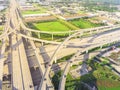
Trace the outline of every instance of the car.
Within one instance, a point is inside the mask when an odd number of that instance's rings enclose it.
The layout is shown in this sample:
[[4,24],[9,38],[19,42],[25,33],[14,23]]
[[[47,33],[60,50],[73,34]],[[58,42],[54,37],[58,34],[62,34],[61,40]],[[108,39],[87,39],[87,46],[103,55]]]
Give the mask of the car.
[[116,49],[116,46],[112,46],[111,48],[112,50]]

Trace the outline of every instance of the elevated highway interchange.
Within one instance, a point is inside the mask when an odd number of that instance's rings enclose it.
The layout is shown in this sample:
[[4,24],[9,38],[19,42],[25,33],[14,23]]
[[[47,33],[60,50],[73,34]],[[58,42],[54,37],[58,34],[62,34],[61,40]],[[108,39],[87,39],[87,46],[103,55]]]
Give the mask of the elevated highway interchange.
[[[5,53],[7,51],[7,47],[9,47],[8,50],[11,57],[9,58],[11,62],[12,66],[8,68],[10,68],[12,69],[10,73],[11,73],[11,80],[12,90],[54,90],[54,88],[49,77],[49,76],[53,63],[59,55],[59,53],[64,53],[62,54],[69,52],[67,49],[68,48],[73,48],[78,47],[77,50],[79,50],[66,64],[59,86],[59,90],[64,90],[65,86],[66,77],[64,77],[68,74],[71,64],[73,64],[74,60],[80,56],[82,52],[86,51],[86,52],[90,49],[97,47],[101,47],[105,44],[107,44],[115,42],[119,42],[120,38],[120,34],[119,36],[120,30],[119,31],[120,26],[118,25],[112,26],[98,27],[98,28],[83,30],[85,31],[80,30],[68,32],[64,32],[67,33],[71,33],[63,42],[59,42],[51,41],[35,38],[31,36],[31,32],[44,33],[50,33],[52,36],[54,33],[39,31],[27,28],[24,24],[24,23],[20,14],[19,8],[17,3],[15,0],[11,0],[10,5],[9,14],[7,17],[7,23],[6,21],[4,32],[0,36],[1,38],[0,39],[2,42],[2,47],[0,55],[0,89],[2,89],[3,74],[4,60],[8,59]],[[42,43],[44,43],[55,44],[56,46],[51,47],[55,50],[49,55],[51,55],[48,64],[44,65],[45,61],[41,59],[40,58],[40,51],[38,50],[37,49],[34,43],[34,41],[38,41]],[[37,89],[35,86],[33,82],[33,78],[36,76],[32,76],[32,72],[31,71],[29,62],[28,57],[26,52],[28,49],[29,46],[30,48],[34,54],[35,58],[36,61],[39,68],[39,78],[40,80],[37,85]],[[71,39],[77,36],[81,36],[84,32],[92,33],[95,31],[101,34],[97,34],[90,37],[84,38]],[[63,52],[59,52],[63,50],[66,50]],[[61,33],[63,32],[58,32]],[[50,48],[49,46],[48,49]]]

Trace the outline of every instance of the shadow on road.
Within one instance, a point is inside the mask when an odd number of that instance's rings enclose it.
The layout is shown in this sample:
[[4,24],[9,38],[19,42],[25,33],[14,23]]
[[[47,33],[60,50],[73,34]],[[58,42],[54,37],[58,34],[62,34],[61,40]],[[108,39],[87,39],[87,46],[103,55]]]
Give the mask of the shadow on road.
[[42,53],[41,54],[42,58],[43,58],[45,63],[49,63],[50,59],[50,56],[48,55],[46,50],[44,46],[41,46],[40,48],[40,52],[44,52]]
[[90,43],[94,41],[94,39],[95,39],[104,34],[110,33],[114,31],[117,31],[119,29],[113,29],[109,31],[102,32],[98,34],[93,35],[92,37],[88,42]]

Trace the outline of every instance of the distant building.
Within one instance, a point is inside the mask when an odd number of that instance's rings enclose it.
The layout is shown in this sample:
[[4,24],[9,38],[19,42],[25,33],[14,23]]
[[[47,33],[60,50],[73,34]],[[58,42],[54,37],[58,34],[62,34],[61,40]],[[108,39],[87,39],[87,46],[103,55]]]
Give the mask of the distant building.
[[0,0],[0,5],[3,4],[4,4],[9,0]]
[[0,11],[6,8],[8,0],[0,0]]
[[25,0],[28,2],[39,2],[44,1],[46,0]]

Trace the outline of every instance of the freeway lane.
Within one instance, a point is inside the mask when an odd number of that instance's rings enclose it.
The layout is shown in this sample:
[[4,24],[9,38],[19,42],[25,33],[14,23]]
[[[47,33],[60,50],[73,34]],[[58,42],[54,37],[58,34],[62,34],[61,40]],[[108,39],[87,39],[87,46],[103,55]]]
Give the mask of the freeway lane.
[[[13,58],[12,59],[12,80],[13,90],[19,89],[17,90],[23,90],[23,86],[22,75],[20,62],[19,58],[20,60],[19,54],[18,47],[14,47],[16,48],[12,48],[11,54],[12,52],[12,57],[15,57]],[[16,38],[16,36],[12,36],[12,37],[11,41],[12,39],[11,43],[12,45],[16,44],[16,40],[13,38]],[[17,69],[16,67],[17,65]],[[19,77],[19,78],[18,79],[18,77]]]
[[[12,58],[12,86],[13,90],[34,90],[33,84],[29,68],[27,59],[24,46],[23,42],[22,37],[14,34],[12,34],[10,41],[11,41],[11,45],[12,49],[11,48]],[[17,29],[20,31],[20,28],[17,16],[15,12],[16,7],[16,3],[15,5],[16,1],[15,0],[11,0],[10,14],[11,22],[9,26],[12,30],[10,31],[13,31]]]
[[[31,40],[29,41],[32,47],[32,49],[36,50],[34,51],[37,61],[38,62],[41,74],[43,77],[43,75],[45,71],[45,66],[41,64],[45,62],[43,61],[42,61],[38,58],[40,57],[35,45],[33,41]],[[29,36],[31,36],[30,33],[31,32],[26,32],[25,30],[26,35],[24,35],[20,33],[17,35],[23,36],[21,37],[26,37],[27,34],[28,36],[27,37],[33,38]],[[18,20],[20,20],[19,17],[20,19],[20,15],[17,8],[16,10],[16,14],[18,18]],[[54,87],[53,86],[50,79],[48,80],[49,82],[47,84],[48,88],[49,86],[52,87],[50,86]],[[53,90],[51,87],[50,90]],[[42,41],[42,40],[41,39],[41,41]],[[49,42],[49,41],[48,40],[48,42]],[[51,42],[52,42],[52,41],[51,40]],[[53,43],[54,43],[54,42],[53,41]]]
[[[36,47],[33,41],[30,41],[31,45],[35,51],[35,54],[37,61],[38,62],[41,74],[42,78],[45,71],[45,65],[43,63],[45,62],[41,60],[43,59],[40,59],[40,55],[37,49],[36,48]],[[47,87],[53,87],[53,85],[50,79],[51,78],[48,78]],[[53,88],[49,88],[49,90],[55,90]]]

